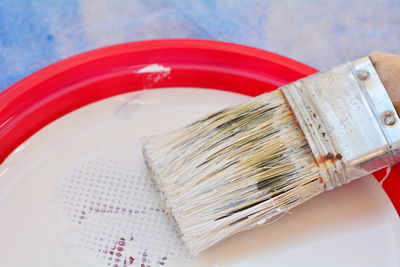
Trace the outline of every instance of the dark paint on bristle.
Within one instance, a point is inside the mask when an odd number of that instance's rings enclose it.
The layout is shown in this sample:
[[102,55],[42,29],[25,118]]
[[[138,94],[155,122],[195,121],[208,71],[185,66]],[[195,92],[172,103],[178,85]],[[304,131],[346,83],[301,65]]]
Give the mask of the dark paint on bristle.
[[217,112],[183,128],[165,135],[150,138],[144,146],[145,161],[168,216],[192,254],[196,254],[233,234],[267,222],[273,217],[285,212],[324,191],[324,184],[320,177],[319,170],[313,155],[297,122],[285,99],[279,90],[255,98],[249,102]]

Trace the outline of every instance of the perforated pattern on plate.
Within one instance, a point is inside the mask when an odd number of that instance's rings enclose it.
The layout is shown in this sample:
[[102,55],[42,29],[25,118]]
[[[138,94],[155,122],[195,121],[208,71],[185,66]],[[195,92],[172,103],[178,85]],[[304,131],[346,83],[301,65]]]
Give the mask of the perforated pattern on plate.
[[156,193],[151,181],[146,172],[142,158],[140,142],[126,146],[111,145],[99,151],[94,152],[76,161],[71,167],[67,168],[62,177],[59,178],[55,197],[58,215],[67,230],[64,238],[73,246],[72,255],[95,265],[120,267],[125,266],[139,266],[143,267],[169,265],[184,264],[190,261],[190,256],[173,228],[169,223],[167,217],[160,207]]

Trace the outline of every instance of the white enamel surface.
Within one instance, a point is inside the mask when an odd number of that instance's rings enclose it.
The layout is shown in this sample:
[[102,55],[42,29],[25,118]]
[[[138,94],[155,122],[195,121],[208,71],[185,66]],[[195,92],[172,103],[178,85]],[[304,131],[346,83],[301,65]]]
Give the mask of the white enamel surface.
[[[195,259],[190,259],[161,211],[157,211],[158,206],[156,196],[142,165],[140,146],[144,136],[162,133],[186,124],[213,111],[247,100],[246,96],[214,90],[194,89],[159,89],[117,96],[90,105],[73,112],[44,128],[21,146],[0,167],[0,266],[115,266],[124,266],[123,261],[115,262],[120,237],[125,238],[122,255],[118,258],[128,260],[125,266],[163,266],[194,266],[361,266],[382,266],[389,267],[400,266],[400,219],[383,190],[373,177],[367,177],[316,197],[287,214],[275,223],[238,234],[210,249]],[[135,259],[132,265],[129,261],[130,255]]]

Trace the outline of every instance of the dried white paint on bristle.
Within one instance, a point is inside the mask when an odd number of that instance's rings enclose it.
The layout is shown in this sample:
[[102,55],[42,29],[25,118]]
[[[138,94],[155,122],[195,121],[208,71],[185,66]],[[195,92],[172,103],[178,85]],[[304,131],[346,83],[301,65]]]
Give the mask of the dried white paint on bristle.
[[251,101],[213,114],[184,128],[165,135],[149,138],[144,147],[144,155],[151,175],[159,191],[162,202],[173,223],[192,254],[197,254],[219,241],[241,231],[246,230],[269,221],[275,216],[285,212],[325,190],[320,178],[318,166],[303,134],[294,116],[280,91],[275,91],[255,98]]

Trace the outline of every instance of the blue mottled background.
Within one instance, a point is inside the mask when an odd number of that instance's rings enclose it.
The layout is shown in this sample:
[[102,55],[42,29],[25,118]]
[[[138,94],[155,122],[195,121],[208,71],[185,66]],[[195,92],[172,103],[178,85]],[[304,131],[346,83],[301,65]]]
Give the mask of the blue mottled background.
[[332,0],[328,1],[292,0],[271,1],[265,0],[192,0],[116,0],[112,1],[66,0],[48,1],[18,0],[0,0],[0,91],[34,71],[60,59],[95,48],[129,41],[162,38],[196,38],[228,41],[263,48],[295,59],[320,69],[378,50],[400,54],[400,0]]

